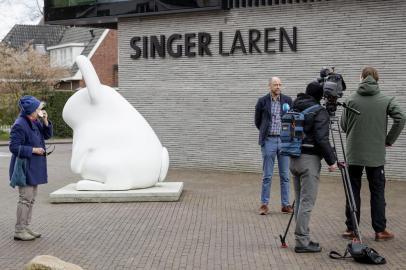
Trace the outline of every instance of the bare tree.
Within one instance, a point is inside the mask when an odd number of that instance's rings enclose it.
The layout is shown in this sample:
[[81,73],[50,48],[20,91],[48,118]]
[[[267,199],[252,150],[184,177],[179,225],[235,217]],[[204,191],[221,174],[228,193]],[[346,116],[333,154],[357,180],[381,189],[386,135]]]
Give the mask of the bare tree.
[[21,1],[20,4],[27,8],[25,9],[31,11],[26,15],[30,17],[31,18],[29,19],[33,21],[43,16],[43,7],[44,1],[42,0],[30,0],[28,1]]
[[35,0],[37,7],[37,8],[39,12],[42,16],[44,15],[43,10],[43,9],[40,4],[39,2],[41,2],[43,6],[43,3],[44,5],[43,0],[42,1],[36,0]]
[[44,100],[46,100],[49,94],[54,90],[53,86],[62,78],[67,77],[69,74],[68,70],[64,68],[51,68],[49,62],[49,56],[36,51],[28,44],[22,48],[16,49],[0,44],[0,75],[0,80],[1,106],[0,110],[8,110],[12,115],[15,114],[14,110],[18,110],[16,107],[17,102],[20,97],[28,94],[35,95]]

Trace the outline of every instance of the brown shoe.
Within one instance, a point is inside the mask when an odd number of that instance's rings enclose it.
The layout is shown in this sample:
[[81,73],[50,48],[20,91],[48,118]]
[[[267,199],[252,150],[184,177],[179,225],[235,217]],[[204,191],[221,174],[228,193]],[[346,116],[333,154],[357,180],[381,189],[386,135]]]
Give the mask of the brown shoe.
[[394,234],[386,230],[385,230],[382,232],[375,233],[375,241],[383,241],[390,240],[394,238]]
[[267,205],[263,204],[259,209],[259,214],[262,215],[267,215],[269,213],[269,209]]
[[354,232],[354,231],[347,229],[342,235],[343,238],[352,240],[352,239],[356,238],[356,236]]
[[291,205],[286,205],[288,206],[284,206],[281,208],[281,212],[284,213],[288,214],[289,213],[293,213],[293,209]]

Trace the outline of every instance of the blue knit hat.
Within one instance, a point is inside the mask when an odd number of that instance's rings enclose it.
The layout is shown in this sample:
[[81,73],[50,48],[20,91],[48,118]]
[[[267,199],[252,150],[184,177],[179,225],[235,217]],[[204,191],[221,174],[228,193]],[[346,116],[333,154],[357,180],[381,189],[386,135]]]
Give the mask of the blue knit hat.
[[18,105],[19,107],[23,116],[26,116],[31,114],[39,108],[42,103],[36,98],[32,96],[24,96],[19,100]]

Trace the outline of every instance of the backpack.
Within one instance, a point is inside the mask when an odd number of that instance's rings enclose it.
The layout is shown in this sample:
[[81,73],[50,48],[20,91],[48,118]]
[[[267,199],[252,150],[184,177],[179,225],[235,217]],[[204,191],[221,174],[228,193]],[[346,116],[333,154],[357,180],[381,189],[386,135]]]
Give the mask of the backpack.
[[290,111],[283,115],[281,119],[281,130],[280,137],[282,144],[280,152],[283,155],[294,157],[299,157],[301,154],[301,149],[303,140],[305,136],[304,131],[304,124],[305,116],[309,113],[313,113],[317,111],[321,108],[321,105],[317,104],[306,109],[301,112]]

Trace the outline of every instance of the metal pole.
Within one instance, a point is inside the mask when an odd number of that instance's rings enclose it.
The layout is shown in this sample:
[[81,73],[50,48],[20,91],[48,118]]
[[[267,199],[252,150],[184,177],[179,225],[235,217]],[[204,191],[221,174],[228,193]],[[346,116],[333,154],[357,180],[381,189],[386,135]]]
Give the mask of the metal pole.
[[[347,202],[351,215],[351,219],[353,226],[354,232],[357,239],[353,239],[362,243],[362,239],[356,214],[358,212],[357,209],[354,197],[350,179],[348,170],[348,166],[344,147],[342,135],[338,121],[338,118],[334,116],[331,118],[330,125],[330,129],[333,143],[334,147],[334,151],[337,159],[337,163],[341,174],[342,179]],[[343,161],[339,160],[335,139],[334,132],[332,131],[337,131],[339,135],[342,153],[343,157]],[[333,123],[336,123],[337,129],[334,129]]]

